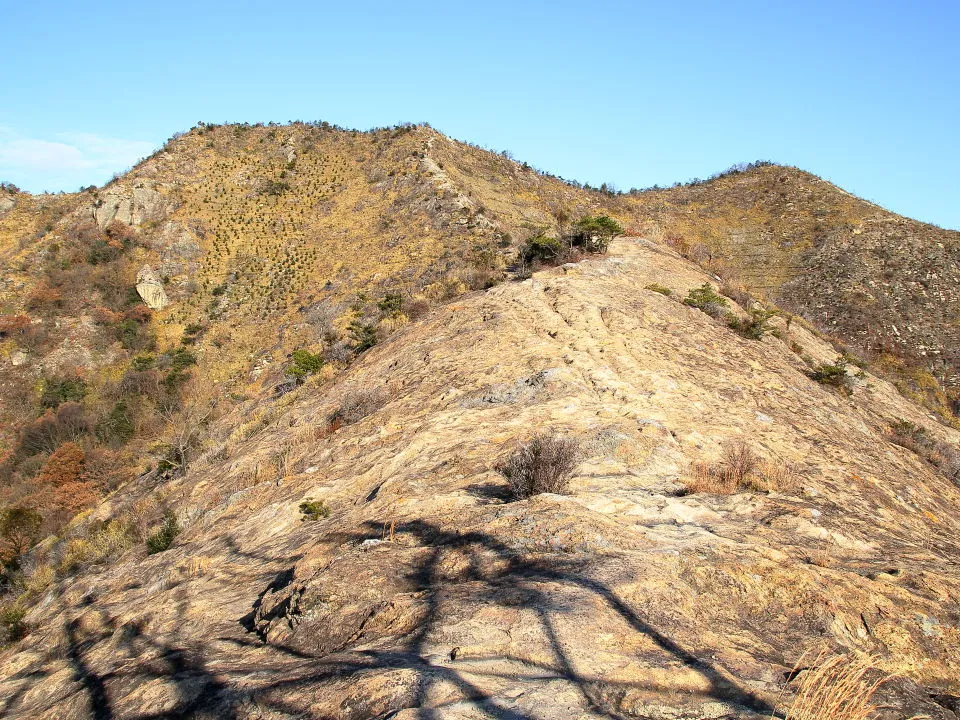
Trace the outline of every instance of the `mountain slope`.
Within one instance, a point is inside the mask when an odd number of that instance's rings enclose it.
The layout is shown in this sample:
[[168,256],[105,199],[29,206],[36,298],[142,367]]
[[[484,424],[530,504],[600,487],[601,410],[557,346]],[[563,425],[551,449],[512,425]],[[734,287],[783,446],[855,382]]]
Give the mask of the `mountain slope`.
[[[3,520],[0,632],[19,641],[2,655],[3,712],[13,717],[403,717],[431,712],[440,717],[766,717],[803,650],[870,654],[879,670],[905,676],[884,686],[883,700],[935,718],[954,718],[928,697],[957,695],[956,479],[960,466],[955,414],[959,235],[896,216],[799,170],[762,164],[689,185],[621,195],[581,187],[419,125],[357,132],[299,122],[288,126],[197,126],[103,188],[52,197],[0,192],[0,504]],[[498,467],[522,441],[550,427],[582,448],[571,492],[512,502]],[[541,272],[522,261],[526,240],[539,233],[563,237],[586,215],[611,215],[630,231],[609,253]],[[774,335],[753,341],[679,299],[706,281],[722,287],[742,327],[755,295],[782,307]],[[760,459],[739,485],[714,496],[738,447]],[[870,362],[862,376],[834,372],[839,352],[859,352]],[[6,532],[10,508],[23,512],[18,535]]]
[[[702,312],[645,287],[658,282],[681,296],[708,279],[700,269],[658,244],[629,238],[615,243],[608,257],[559,268],[463,298],[409,325],[331,382],[315,380],[263,406],[264,421],[253,433],[233,433],[251,410],[240,407],[211,426],[209,451],[182,477],[159,486],[131,484],[97,509],[93,518],[121,517],[159,492],[185,526],[170,550],[149,556],[140,547],[46,595],[26,619],[36,628],[4,662],[3,707],[8,717],[477,717],[768,717],[787,674],[806,650],[841,649],[874,654],[881,667],[907,676],[884,689],[889,717],[956,717],[928,697],[960,692],[957,551],[959,490],[915,454],[890,441],[889,423],[901,419],[925,426],[937,440],[957,444],[960,433],[937,425],[884,381],[865,373],[849,397],[811,381],[790,342],[821,363],[833,359],[834,349],[795,323],[782,339],[745,340]],[[496,465],[537,427],[577,438],[584,450],[568,496],[544,495],[510,503]],[[788,474],[778,474],[781,491],[682,495],[693,461],[715,462],[725,441],[737,439]],[[329,505],[330,517],[307,522],[297,507],[309,498]],[[357,407],[364,392],[368,414],[332,424],[337,408]]]
[[951,388],[958,385],[960,328],[960,234],[895,215],[847,193],[810,174],[790,168],[764,166],[720,177],[707,183],[640,194],[640,214],[646,218],[645,231],[688,248],[700,244],[698,258],[713,256],[729,268],[731,276],[873,358],[888,354],[929,369]]

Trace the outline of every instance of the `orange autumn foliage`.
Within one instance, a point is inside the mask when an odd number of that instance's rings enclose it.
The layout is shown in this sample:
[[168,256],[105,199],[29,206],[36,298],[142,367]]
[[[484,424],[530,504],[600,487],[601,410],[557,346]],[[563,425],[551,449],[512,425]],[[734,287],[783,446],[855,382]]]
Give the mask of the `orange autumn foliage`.
[[49,457],[36,478],[37,484],[46,489],[40,493],[44,508],[57,514],[71,516],[95,502],[99,495],[97,485],[86,473],[86,456],[82,448],[74,442],[68,442],[63,444]]

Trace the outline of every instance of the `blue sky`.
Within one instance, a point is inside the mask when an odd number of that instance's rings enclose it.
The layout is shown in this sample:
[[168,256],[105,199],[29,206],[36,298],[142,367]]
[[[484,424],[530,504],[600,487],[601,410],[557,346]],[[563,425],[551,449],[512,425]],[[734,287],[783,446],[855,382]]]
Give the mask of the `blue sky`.
[[76,190],[80,185],[101,184],[195,122],[319,120],[360,128],[423,120],[457,138],[500,150],[565,177],[626,189],[707,176],[738,162],[766,159],[800,166],[899,213],[960,229],[960,2],[777,2],[500,2],[230,3],[213,0],[186,3],[76,2],[16,3],[0,0],[0,41],[6,66],[0,84],[0,178],[30,190]]

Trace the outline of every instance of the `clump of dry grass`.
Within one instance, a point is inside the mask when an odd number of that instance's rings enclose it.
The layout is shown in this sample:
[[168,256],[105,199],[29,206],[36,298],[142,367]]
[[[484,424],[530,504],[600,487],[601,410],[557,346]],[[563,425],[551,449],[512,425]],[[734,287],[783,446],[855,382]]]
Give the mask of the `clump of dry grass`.
[[748,477],[758,465],[759,459],[746,442],[737,439],[724,444],[721,462],[714,464],[695,462],[692,467],[692,478],[685,484],[690,492],[702,492],[716,494],[730,494],[745,486]]
[[944,476],[960,486],[960,448],[947,443],[938,441],[923,427],[902,419],[891,423],[888,433],[890,441],[911,451],[917,455],[939,471]]
[[822,656],[816,658],[811,668],[801,671],[795,670],[796,694],[786,713],[786,720],[873,720],[876,716],[877,707],[873,704],[872,699],[877,690],[889,678],[885,677],[874,680],[870,678],[872,666],[867,660],[840,655]]
[[760,458],[743,439],[726,442],[723,447],[723,453],[719,463],[694,462],[691,468],[691,476],[685,483],[686,491],[694,493],[731,494],[743,489],[765,492],[777,491],[789,492],[795,488],[798,482],[798,474],[796,468],[788,463]]

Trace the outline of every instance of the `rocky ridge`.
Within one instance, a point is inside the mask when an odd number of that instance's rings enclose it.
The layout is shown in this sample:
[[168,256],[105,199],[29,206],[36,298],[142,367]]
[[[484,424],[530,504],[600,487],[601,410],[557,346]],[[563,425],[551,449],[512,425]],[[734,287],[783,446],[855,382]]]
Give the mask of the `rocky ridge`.
[[[814,362],[831,362],[836,350],[797,323],[757,342],[741,338],[704,313],[645,287],[663,285],[680,297],[711,278],[668,247],[636,237],[615,242],[608,257],[565,266],[466,296],[401,329],[331,382],[318,378],[270,403],[268,422],[251,435],[230,434],[250,411],[241,407],[210,430],[210,449],[180,478],[158,487],[133,483],[106,500],[91,517],[102,519],[159,490],[185,527],[170,549],[147,557],[141,549],[48,591],[27,618],[35,630],[1,661],[0,708],[6,717],[467,718],[766,718],[790,691],[783,682],[805,651],[840,650],[872,656],[880,669],[901,674],[882,693],[882,718],[922,716],[954,720],[949,698],[960,694],[960,577],[957,569],[960,489],[889,437],[890,423],[903,419],[924,427],[939,441],[958,444],[960,433],[939,425],[885,381],[865,372],[849,397],[811,381],[793,342]],[[549,428],[579,440],[584,450],[568,496],[546,494],[510,502],[497,464],[535,430]],[[779,490],[718,495],[684,493],[692,462],[715,461],[724,441],[739,439],[790,475]],[[360,392],[378,398],[365,418],[334,428],[329,418]],[[332,510],[328,518],[304,522],[299,504],[320,499]]]

